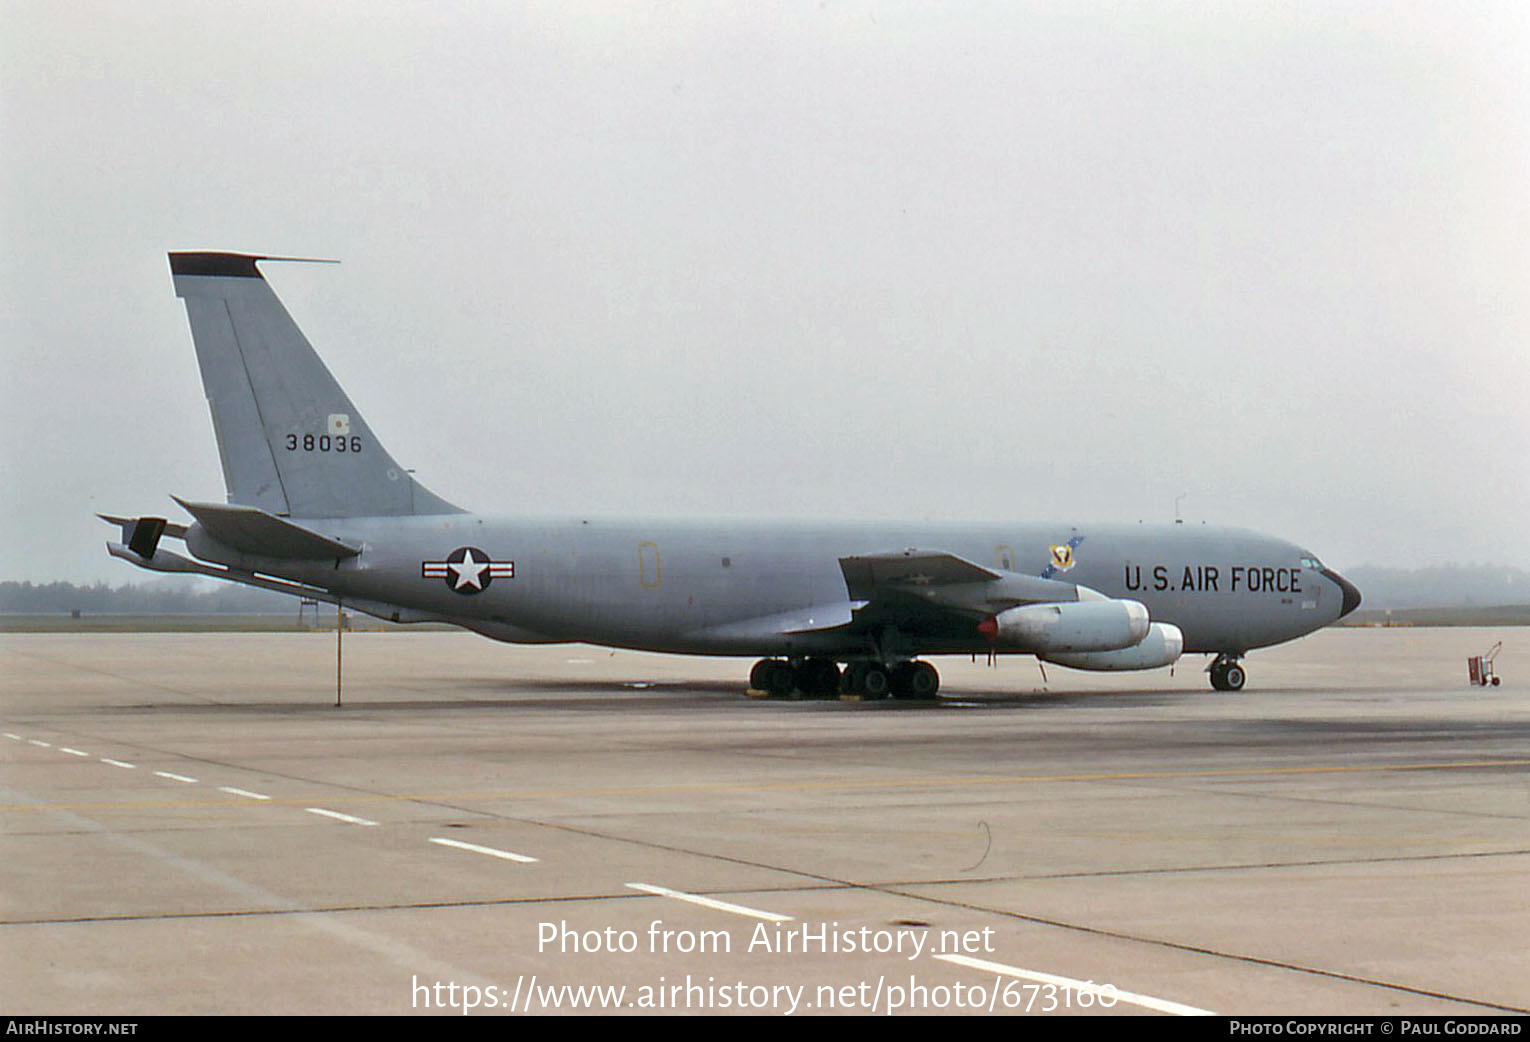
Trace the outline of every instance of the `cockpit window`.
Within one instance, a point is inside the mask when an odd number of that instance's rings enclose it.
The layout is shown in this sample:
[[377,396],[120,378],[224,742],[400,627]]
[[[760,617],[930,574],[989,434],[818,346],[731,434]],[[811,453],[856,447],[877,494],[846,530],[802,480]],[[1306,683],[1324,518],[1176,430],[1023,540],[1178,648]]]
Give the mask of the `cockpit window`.
[[1316,571],[1323,571],[1323,566],[1319,560],[1311,556],[1304,556],[1300,558],[1299,562],[1302,567]]

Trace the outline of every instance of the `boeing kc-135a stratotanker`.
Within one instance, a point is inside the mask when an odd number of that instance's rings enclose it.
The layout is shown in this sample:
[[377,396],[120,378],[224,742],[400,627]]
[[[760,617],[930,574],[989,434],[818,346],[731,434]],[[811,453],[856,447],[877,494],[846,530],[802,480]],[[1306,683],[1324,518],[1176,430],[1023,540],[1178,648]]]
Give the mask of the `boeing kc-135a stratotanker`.
[[[1136,670],[1170,666],[1184,653],[1210,653],[1209,680],[1220,691],[1243,687],[1241,659],[1249,650],[1302,637],[1356,609],[1358,590],[1303,548],[1249,531],[1212,526],[1009,523],[933,524],[495,518],[470,513],[432,494],[393,459],[314,351],[258,269],[268,257],[218,252],[170,253],[174,288],[186,306],[227,486],[227,504],[177,500],[193,521],[105,516],[124,533],[109,552],[147,570],[199,574],[344,605],[395,622],[446,622],[510,643],[576,642],[657,652],[762,657],[750,674],[750,687],[776,695],[845,693],[932,698],[939,688],[939,674],[921,655],[1020,653],[1081,670]],[[190,557],[160,546],[165,536],[183,541]]]

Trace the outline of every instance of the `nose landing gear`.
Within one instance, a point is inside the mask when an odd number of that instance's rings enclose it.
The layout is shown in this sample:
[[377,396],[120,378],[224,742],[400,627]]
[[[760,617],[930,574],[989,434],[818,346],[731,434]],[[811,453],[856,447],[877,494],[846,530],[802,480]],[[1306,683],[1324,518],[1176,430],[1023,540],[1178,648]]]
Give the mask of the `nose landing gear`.
[[1237,691],[1243,688],[1246,678],[1245,671],[1238,664],[1238,656],[1228,653],[1224,653],[1217,656],[1207,669],[1212,687],[1219,691]]

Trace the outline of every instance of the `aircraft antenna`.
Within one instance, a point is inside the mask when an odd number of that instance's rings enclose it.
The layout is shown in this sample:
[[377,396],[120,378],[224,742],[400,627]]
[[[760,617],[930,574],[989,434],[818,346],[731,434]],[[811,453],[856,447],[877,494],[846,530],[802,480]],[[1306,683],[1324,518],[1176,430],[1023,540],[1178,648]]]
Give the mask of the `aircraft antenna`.
[[254,259],[263,262],[267,261],[278,262],[329,264],[337,265],[341,263],[340,259],[330,258],[274,256],[261,256]]

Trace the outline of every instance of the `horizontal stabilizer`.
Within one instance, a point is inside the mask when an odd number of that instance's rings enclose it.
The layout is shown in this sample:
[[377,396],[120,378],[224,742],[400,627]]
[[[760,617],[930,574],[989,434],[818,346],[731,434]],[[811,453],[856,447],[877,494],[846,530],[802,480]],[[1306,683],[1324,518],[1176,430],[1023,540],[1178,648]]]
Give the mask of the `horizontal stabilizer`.
[[171,497],[193,515],[211,537],[229,548],[255,556],[308,560],[320,560],[357,556],[361,548],[328,537],[303,526],[254,507],[187,502],[176,497]]
[[[123,532],[123,543],[130,541],[134,529],[143,518],[101,514],[97,513],[97,517],[106,522],[121,527]],[[186,525],[165,521],[163,525],[162,535],[184,540],[186,533]]]

